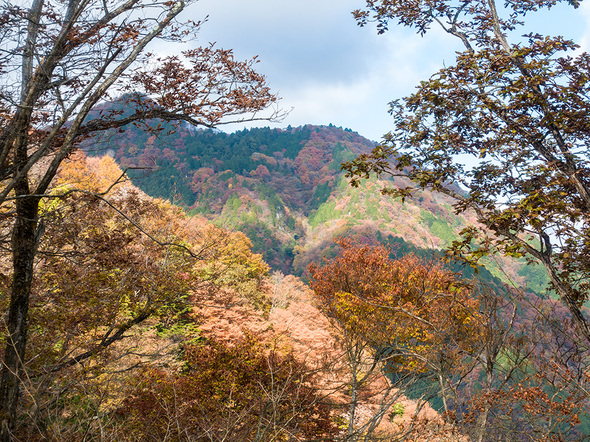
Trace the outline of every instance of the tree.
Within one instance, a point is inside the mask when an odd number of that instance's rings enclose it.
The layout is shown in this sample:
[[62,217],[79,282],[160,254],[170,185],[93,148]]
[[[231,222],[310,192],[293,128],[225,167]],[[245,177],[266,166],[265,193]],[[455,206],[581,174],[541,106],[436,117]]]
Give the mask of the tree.
[[[188,3],[183,0],[156,3],[140,0],[67,0],[32,0],[29,6],[7,2],[0,6],[1,39],[0,68],[2,83],[0,94],[0,204],[2,208],[2,235],[4,248],[11,253],[10,302],[6,316],[7,337],[0,382],[1,440],[8,440],[15,421],[22,368],[27,341],[27,316],[37,248],[44,231],[44,222],[40,215],[40,204],[49,191],[61,163],[87,138],[105,130],[122,128],[130,123],[141,124],[154,133],[161,131],[154,119],[184,122],[211,127],[238,118],[260,118],[256,114],[277,100],[266,85],[264,78],[253,70],[254,61],[236,62],[230,51],[209,47],[186,50],[181,55],[158,58],[145,51],[149,43],[159,37],[177,42],[190,37],[200,25],[194,22],[181,23],[177,19]],[[126,110],[100,111],[100,102],[124,92]]]
[[[433,431],[444,440],[451,440],[458,431],[457,441],[469,436],[478,441],[497,440],[572,440],[583,436],[588,396],[587,360],[576,344],[576,334],[572,333],[570,322],[562,319],[565,308],[556,302],[553,307],[544,300],[527,298],[524,293],[496,294],[488,287],[463,283],[443,265],[421,261],[411,254],[394,261],[386,248],[355,244],[349,239],[340,241],[341,253],[323,266],[310,265],[311,281],[320,309],[326,314],[336,331],[345,356],[347,389],[350,393],[347,414],[347,440],[368,440],[393,405],[405,395],[418,402],[418,411],[428,400],[445,421],[427,422],[415,413],[406,427],[400,425],[395,434],[386,435],[393,440],[419,440],[433,438]],[[380,404],[367,419],[357,419],[362,396],[384,373],[389,381],[374,395]]]
[[[443,268],[440,264],[424,263],[414,256],[408,255],[399,260],[389,259],[389,252],[385,247],[354,244],[350,239],[340,239],[336,242],[342,248],[340,254],[320,267],[314,264],[310,265],[311,283],[320,309],[330,320],[339,336],[348,368],[350,396],[347,441],[366,440],[375,430],[389,409],[405,392],[428,379],[434,380],[435,390],[427,389],[421,398],[427,400],[438,394],[442,399],[445,413],[451,411],[445,399],[453,395],[453,374],[467,355],[476,353],[479,334],[477,300],[471,299],[469,287],[459,281],[452,272]],[[362,424],[357,423],[356,414],[362,389],[384,374],[388,376],[387,387],[381,390],[380,405],[372,417]]]
[[243,340],[228,346],[214,341],[188,346],[183,353],[185,368],[182,373],[172,374],[153,367],[146,370],[138,376],[138,386],[127,399],[120,412],[127,419],[123,424],[126,429],[125,440],[160,440],[229,441],[318,440],[335,440],[340,430],[335,424],[331,416],[331,406],[317,387],[314,371],[295,359],[293,353],[283,354],[274,348],[267,348],[259,342],[259,337],[249,335]]
[[[62,165],[52,192],[60,198],[45,198],[39,207],[46,229],[39,242],[29,302],[29,345],[22,366],[23,377],[18,419],[13,432],[18,440],[36,440],[40,438],[79,439],[84,431],[84,422],[109,416],[109,405],[121,400],[122,388],[135,368],[149,363],[172,364],[183,344],[197,338],[197,319],[191,307],[216,299],[221,289],[234,289],[249,300],[259,304],[261,295],[257,292],[268,269],[259,256],[250,251],[247,238],[240,232],[230,233],[197,218],[188,218],[181,209],[166,201],[149,198],[128,184],[120,184],[106,196],[98,197],[121,175],[121,171],[110,157],[86,159],[82,154],[76,154]],[[0,291],[10,287],[8,262],[0,267]],[[7,332],[1,329],[0,339],[5,342]],[[2,308],[6,308],[8,300],[2,298]],[[109,389],[109,383],[118,387]]]
[[482,227],[472,225],[462,232],[462,240],[454,243],[450,252],[474,262],[481,256],[497,252],[512,256],[526,256],[530,262],[542,263],[550,278],[550,286],[569,310],[583,337],[581,345],[590,345],[590,321],[582,306],[589,296],[590,172],[588,144],[590,136],[589,90],[590,54],[571,54],[578,46],[569,40],[532,33],[518,37],[525,18],[541,9],[565,3],[578,8],[577,0],[549,0],[507,1],[500,9],[495,0],[444,0],[422,1],[368,0],[365,9],[353,12],[360,25],[375,21],[380,33],[385,32],[391,20],[425,34],[436,24],[460,41],[465,49],[457,55],[456,64],[442,69],[418,86],[416,92],[406,98],[392,102],[390,111],[394,118],[394,128],[372,153],[344,165],[354,185],[371,174],[407,177],[413,183],[408,187],[384,188],[384,192],[404,198],[411,196],[415,188],[428,188],[454,197],[456,212],[474,210]]

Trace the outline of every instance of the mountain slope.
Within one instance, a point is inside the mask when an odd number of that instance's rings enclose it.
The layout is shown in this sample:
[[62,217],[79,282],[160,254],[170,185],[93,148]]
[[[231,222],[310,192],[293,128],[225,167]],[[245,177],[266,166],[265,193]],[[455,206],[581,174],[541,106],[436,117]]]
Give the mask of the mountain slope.
[[[350,188],[340,169],[340,164],[372,149],[374,143],[349,130],[331,126],[307,126],[282,129],[261,128],[241,131],[231,134],[210,130],[197,130],[183,126],[176,127],[163,125],[160,137],[148,136],[137,128],[132,128],[116,138],[111,133],[91,145],[102,153],[106,150],[124,167],[142,167],[147,169],[128,171],[134,183],[148,194],[169,199],[193,211],[204,215],[225,227],[242,231],[252,240],[254,250],[262,254],[271,267],[287,273],[303,274],[309,262],[321,260],[333,246],[333,238],[339,235],[355,235],[373,239],[378,236],[403,248],[415,247],[421,250],[437,250],[448,246],[465,226],[475,223],[475,218],[467,214],[455,215],[450,198],[423,190],[416,198],[403,202],[379,194],[380,183],[373,179],[358,188]],[[492,275],[506,281],[511,281],[535,291],[541,291],[548,280],[540,267],[526,266],[524,262],[488,260],[485,264],[491,274],[484,273],[484,278],[492,279]]]

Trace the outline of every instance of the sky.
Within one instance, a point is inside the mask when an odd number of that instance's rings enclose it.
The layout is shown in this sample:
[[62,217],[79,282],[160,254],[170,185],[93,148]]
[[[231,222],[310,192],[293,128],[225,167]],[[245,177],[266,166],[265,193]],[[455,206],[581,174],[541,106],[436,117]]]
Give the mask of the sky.
[[[412,30],[392,25],[386,34],[378,36],[374,26],[358,27],[350,12],[365,5],[363,0],[199,0],[186,11],[184,18],[198,20],[208,16],[199,33],[197,43],[203,46],[215,41],[217,47],[233,50],[237,60],[258,56],[260,61],[255,68],[267,77],[268,85],[281,97],[280,108],[291,111],[280,123],[258,122],[257,126],[283,127],[310,124],[325,125],[332,124],[350,129],[374,141],[379,141],[384,133],[391,129],[392,121],[388,113],[388,102],[410,94],[419,81],[427,79],[443,66],[453,64],[456,51],[462,49],[457,40],[434,28],[422,38]],[[532,18],[531,30],[540,33],[553,32],[573,39],[586,48],[590,47],[590,1],[575,11],[572,7],[562,7]],[[248,126],[242,123],[235,126],[226,126],[221,129],[231,132]]]

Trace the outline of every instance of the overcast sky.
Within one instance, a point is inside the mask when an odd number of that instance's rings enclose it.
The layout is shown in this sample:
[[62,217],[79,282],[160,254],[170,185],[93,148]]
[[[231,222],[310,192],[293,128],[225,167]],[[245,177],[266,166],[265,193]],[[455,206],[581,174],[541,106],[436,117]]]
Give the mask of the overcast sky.
[[[386,35],[377,35],[374,26],[358,27],[350,12],[363,6],[364,0],[198,0],[184,17],[198,20],[208,15],[210,20],[202,26],[199,36],[201,46],[216,41],[218,47],[233,49],[237,59],[244,59],[259,55],[260,61],[256,69],[265,75],[271,88],[282,97],[281,108],[293,110],[279,126],[311,124],[332,124],[351,129],[377,142],[390,128],[391,120],[387,112],[390,101],[408,94],[420,80],[426,79],[444,65],[453,64],[455,51],[462,49],[457,41],[436,30],[422,38],[409,29],[392,26]],[[574,39],[588,48],[590,43],[590,6],[587,1],[579,10],[563,7],[536,18],[531,30],[541,33],[554,32]],[[242,129],[244,124],[228,130]]]

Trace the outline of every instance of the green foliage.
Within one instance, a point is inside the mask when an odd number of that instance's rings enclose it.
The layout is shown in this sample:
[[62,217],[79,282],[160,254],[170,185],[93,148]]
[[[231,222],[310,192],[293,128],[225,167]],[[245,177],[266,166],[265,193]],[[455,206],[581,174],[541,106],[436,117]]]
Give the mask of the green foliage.
[[178,342],[182,341],[183,343],[192,344],[196,343],[201,339],[200,334],[200,329],[194,321],[184,320],[179,320],[171,323],[161,322],[154,327],[158,336],[162,338],[174,340]]
[[527,289],[539,294],[547,292],[549,287],[550,279],[545,268],[538,264],[522,262],[522,267],[518,271],[518,275],[525,277]]
[[234,228],[242,232],[249,238],[252,243],[252,251],[261,254],[264,260],[274,269],[287,270],[291,264],[293,259],[293,250],[294,246],[292,243],[279,240],[275,231],[254,213],[250,212],[243,212],[240,218],[233,224]]
[[159,158],[150,171],[141,170],[130,170],[128,174],[132,181],[141,189],[149,195],[153,197],[167,199],[173,201],[178,204],[188,207],[195,203],[195,196],[182,174],[172,165]]
[[[106,140],[104,148],[112,148],[116,159],[126,165],[144,165],[157,167],[152,171],[134,171],[132,175],[135,183],[150,194],[167,198],[184,206],[191,206],[191,213],[204,215],[222,225],[240,229],[248,234],[256,251],[262,253],[274,269],[290,272],[295,248],[291,243],[297,237],[303,242],[302,234],[307,224],[305,218],[298,224],[295,217],[314,215],[324,203],[328,202],[336,187],[347,188],[339,172],[339,162],[361,152],[368,152],[373,143],[351,132],[336,128],[316,127],[288,128],[283,130],[264,128],[241,131],[231,134],[208,130],[191,130],[181,124],[174,133],[159,137],[151,137],[133,128],[125,132],[125,143],[114,137]],[[328,214],[324,207],[315,218],[318,224],[340,214]],[[364,211],[355,213],[358,222],[362,223]],[[268,175],[259,171],[268,170]]]
[[367,196],[366,201],[366,215],[372,219],[376,221],[382,219],[382,214],[380,209],[378,200],[371,196]]
[[327,201],[330,196],[332,192],[332,187],[329,182],[324,182],[326,183],[319,184],[316,187],[315,191],[310,201],[309,206],[310,211],[316,210],[323,204]]
[[339,142],[334,146],[333,153],[333,159],[329,166],[330,170],[340,171],[341,164],[344,162],[353,160],[356,156],[352,152]]
[[287,225],[290,230],[294,230],[296,225],[296,221],[294,217],[290,216],[289,217],[287,223]]
[[[201,168],[211,168],[217,172],[228,171],[217,177],[224,182],[235,174],[244,175],[248,174],[262,164],[272,171],[276,166],[259,157],[254,158],[253,154],[260,152],[270,157],[276,154],[292,160],[297,157],[304,143],[309,139],[311,131],[306,127],[288,131],[282,131],[277,129],[261,128],[239,131],[229,135],[220,131],[208,130],[200,130],[188,133],[183,129],[174,131],[170,128],[165,130],[170,134],[161,138],[148,138],[144,132],[134,128],[127,129],[126,140],[133,140],[134,149],[119,147],[116,141],[112,141],[107,137],[101,146],[102,152],[106,149],[114,149],[116,159],[126,164],[143,165],[153,169],[147,173],[143,171],[130,171],[130,177],[135,184],[150,195],[169,199],[174,195],[179,195],[184,206],[192,206],[195,202],[195,195],[190,186],[193,172]],[[162,153],[171,151],[170,158],[164,158]],[[87,150],[91,151],[92,145],[88,143]]]
[[276,221],[277,214],[283,215],[285,211],[284,203],[275,190],[263,183],[257,183],[256,189],[259,193],[259,197],[261,201],[266,201],[271,212],[272,219],[273,225]]
[[431,213],[421,209],[421,214],[422,220],[429,228],[430,232],[435,236],[443,240],[443,244],[446,246],[451,244],[453,240],[457,240],[458,236],[453,230],[446,220],[437,217]]
[[340,211],[335,209],[336,205],[336,201],[329,201],[319,206],[318,210],[312,215],[310,216],[309,221],[310,225],[315,228],[321,224],[340,217],[341,213]]
[[404,405],[400,403],[395,403],[391,408],[390,416],[389,419],[392,420],[396,417],[402,417],[405,413],[405,409]]
[[231,178],[235,177],[236,175],[233,171],[229,170],[222,173],[221,173],[217,176],[218,180],[222,181],[226,181]]

